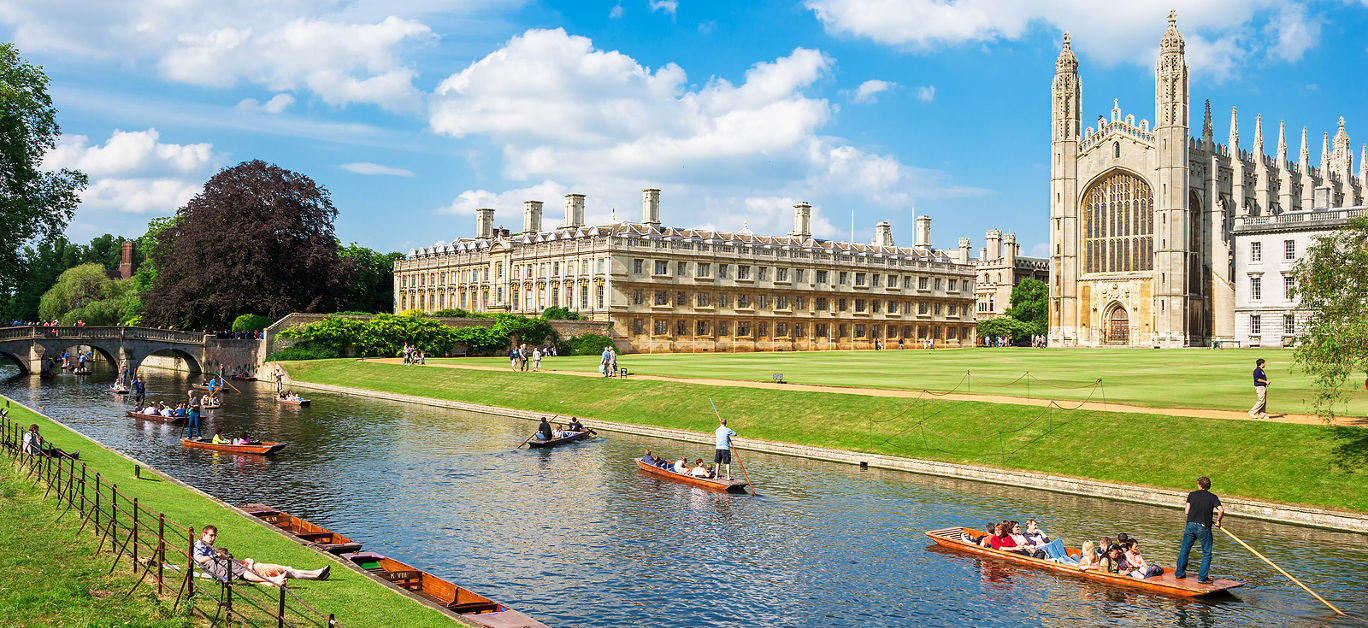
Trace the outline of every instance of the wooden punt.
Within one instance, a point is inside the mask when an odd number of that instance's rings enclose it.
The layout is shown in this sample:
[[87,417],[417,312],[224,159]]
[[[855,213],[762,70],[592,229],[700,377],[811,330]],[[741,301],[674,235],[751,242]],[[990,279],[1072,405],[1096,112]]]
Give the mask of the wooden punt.
[[186,417],[177,417],[179,416],[166,417],[159,415],[154,415],[146,414],[130,410],[125,412],[128,417],[149,421],[165,423],[175,423],[183,421]]
[[188,439],[184,438],[180,440],[184,447],[199,448],[233,453],[263,455],[271,454],[285,447],[285,443],[273,442],[262,442],[258,444],[249,445],[215,444],[209,439]]
[[120,395],[124,395],[129,393],[131,391],[126,387],[115,384],[116,385],[111,385],[110,390],[113,394]]
[[547,628],[545,624],[506,606],[433,575],[388,557],[371,552],[343,554],[343,557],[400,588],[443,606],[466,621],[491,628]]
[[300,399],[294,400],[278,397],[275,397],[276,402],[281,404],[299,407],[309,406],[311,404],[311,400],[307,399]]
[[[221,394],[233,391],[225,386],[221,386],[213,390],[214,394]],[[210,390],[209,387],[201,384],[191,384],[191,388],[199,390],[208,391]]]
[[590,438],[594,434],[586,430],[585,431],[570,433],[559,438],[554,438],[550,440],[540,440],[535,437],[527,441],[527,445],[531,448],[547,448],[554,447],[575,441]]
[[744,492],[748,483],[742,479],[706,478],[700,478],[678,473],[671,470],[651,465],[637,458],[636,462],[640,469],[656,477],[712,490],[725,492],[732,491]]
[[[1241,582],[1223,579],[1214,579],[1213,583],[1199,584],[1194,573],[1183,579],[1174,578],[1171,567],[1166,569],[1164,574],[1143,579],[1091,570],[1083,571],[1073,566],[981,546],[976,543],[985,533],[979,530],[961,527],[952,527],[928,531],[924,533],[940,546],[959,551],[1003,561],[1034,567],[1073,577],[1078,577],[1116,586],[1143,590],[1160,594],[1182,597],[1199,597],[1218,593],[1242,586]],[[1078,550],[1068,549],[1069,556],[1079,556]],[[975,541],[964,540],[966,534]]]
[[241,508],[256,517],[279,528],[310,545],[334,554],[359,551],[362,544],[311,522],[262,504],[245,504]]

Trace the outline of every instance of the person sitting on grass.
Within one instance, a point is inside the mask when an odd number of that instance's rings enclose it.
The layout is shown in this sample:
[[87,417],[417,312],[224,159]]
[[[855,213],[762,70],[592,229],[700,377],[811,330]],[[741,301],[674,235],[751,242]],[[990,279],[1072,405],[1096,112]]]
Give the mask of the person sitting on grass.
[[217,537],[217,526],[207,525],[203,528],[201,538],[194,544],[193,557],[202,570],[223,581],[241,579],[270,586],[283,586],[288,578],[318,580],[328,579],[330,569],[329,565],[317,570],[298,570],[288,566],[257,562],[252,559],[236,560],[226,549],[213,547]]

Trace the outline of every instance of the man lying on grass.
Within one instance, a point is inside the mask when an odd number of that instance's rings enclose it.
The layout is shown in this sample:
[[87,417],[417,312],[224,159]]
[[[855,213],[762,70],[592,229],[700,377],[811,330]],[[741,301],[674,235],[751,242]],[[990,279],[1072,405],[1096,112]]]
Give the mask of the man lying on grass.
[[237,579],[274,586],[283,586],[287,578],[322,580],[328,578],[330,566],[317,570],[299,570],[286,566],[257,562],[251,559],[236,560],[227,551],[213,546],[217,536],[217,526],[205,525],[202,531],[202,538],[194,544],[194,559],[202,569],[222,581]]

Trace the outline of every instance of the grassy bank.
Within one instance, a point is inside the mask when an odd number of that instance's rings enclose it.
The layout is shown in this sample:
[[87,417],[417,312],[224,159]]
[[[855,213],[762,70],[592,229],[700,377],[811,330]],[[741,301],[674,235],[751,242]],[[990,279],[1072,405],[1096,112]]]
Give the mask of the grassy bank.
[[[10,407],[10,419],[21,424],[37,423],[45,439],[66,450],[78,450],[91,475],[97,473],[153,512],[164,512],[169,520],[198,529],[209,523],[219,527],[218,545],[227,548],[238,557],[288,565],[303,569],[314,569],[333,563],[327,556],[303,546],[199,494],[165,480],[144,469],[140,480],[133,476],[133,465],[125,458],[64,427],[16,404]],[[291,580],[290,586],[300,598],[325,613],[334,613],[340,624],[353,626],[376,625],[379,616],[384,624],[412,626],[453,626],[452,619],[339,565],[334,564],[329,581]],[[80,521],[69,513],[59,524],[49,525],[56,515],[31,519],[11,517],[8,512],[0,521],[1,534],[25,534],[39,527],[50,528],[43,535],[31,538],[19,554],[42,555],[65,550],[58,546],[74,537]],[[40,579],[58,590],[77,590],[84,586],[76,574],[49,562],[45,567],[41,562],[32,566]],[[93,559],[107,571],[112,561],[112,554],[105,553]],[[85,624],[78,615],[55,623]],[[0,474],[14,475],[6,460]],[[113,624],[111,615],[92,624]],[[117,593],[121,595],[131,588],[131,583]],[[178,443],[167,442],[167,447],[181,447]],[[92,538],[87,531],[80,539]],[[168,561],[174,555],[168,550]]]
[[114,619],[135,626],[170,627],[209,625],[204,621],[195,621],[181,613],[171,613],[171,602],[158,601],[145,587],[131,597],[123,595],[134,587],[136,580],[126,569],[107,574],[111,559],[108,553],[93,557],[99,540],[88,534],[73,537],[75,530],[63,525],[48,525],[62,514],[55,499],[43,500],[43,490],[27,480],[18,466],[9,464],[7,458],[0,466],[0,493],[3,497],[5,515],[0,521],[0,555],[6,556],[3,584],[0,588],[0,615],[7,626],[33,626],[48,625],[85,626],[114,625]]
[[[1251,375],[1256,358],[1269,360],[1269,412],[1308,413],[1305,401],[1313,397],[1311,378],[1293,368],[1292,351],[1283,349],[1191,350],[1079,349],[975,348],[927,351],[917,350],[687,354],[638,354],[620,356],[619,364],[636,374],[769,381],[774,373],[782,373],[787,381],[804,384],[963,392],[1078,400],[1089,399],[1143,406],[1248,410],[1254,401]],[[557,356],[543,359],[542,369],[597,371],[598,356]],[[1361,417],[1368,413],[1368,393],[1359,379],[1345,384],[1350,396],[1347,413]],[[463,358],[438,360],[508,367],[506,358]],[[1102,387],[1095,389],[1085,384],[1102,377]]]
[[463,401],[528,410],[708,432],[716,426],[707,398],[711,397],[741,436],[885,454],[1025,470],[1185,490],[1201,475],[1211,475],[1223,495],[1368,512],[1368,433],[1366,429],[1176,417],[1147,414],[1053,410],[1017,405],[869,397],[839,394],[714,386],[662,381],[612,380],[546,373],[518,373],[426,368],[343,360],[287,363],[291,376],[298,380]]

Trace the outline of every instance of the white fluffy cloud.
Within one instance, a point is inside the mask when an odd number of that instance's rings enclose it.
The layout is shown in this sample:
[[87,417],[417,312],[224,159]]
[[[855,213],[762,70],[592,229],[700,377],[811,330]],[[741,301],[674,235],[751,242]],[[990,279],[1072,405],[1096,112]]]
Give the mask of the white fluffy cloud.
[[917,97],[920,101],[929,103],[934,100],[936,92],[935,86],[921,86],[917,88]]
[[661,11],[673,15],[677,13],[678,4],[677,0],[650,0],[649,6],[652,11]]
[[66,135],[60,138],[57,147],[46,155],[43,166],[50,169],[65,168],[80,170],[91,177],[90,185],[81,194],[81,208],[139,213],[148,212],[170,213],[197,194],[208,175],[217,165],[219,158],[209,143],[183,144],[162,143],[155,128],[144,131],[116,131],[101,145],[91,145],[88,138],[82,135]]
[[881,80],[874,79],[863,82],[859,85],[850,96],[851,102],[858,104],[871,104],[877,102],[878,94],[887,91],[896,85],[896,83]]
[[350,172],[366,175],[381,175],[411,177],[415,176],[415,173],[406,169],[391,167],[368,162],[356,162],[340,165],[341,168]]
[[[1316,41],[1320,23],[1307,16],[1304,6],[1279,0],[1137,0],[1122,3],[1085,0],[1047,0],[1032,2],[1009,0],[805,0],[806,6],[811,9],[829,32],[922,51],[968,43],[1021,39],[1035,23],[1045,23],[1060,31],[1071,31],[1075,47],[1105,64],[1129,62],[1152,65],[1168,11],[1175,8],[1189,49],[1189,62],[1195,70],[1228,77],[1238,64],[1253,56],[1266,55],[1294,61]],[[1266,20],[1265,33],[1260,34],[1253,24]]]
[[235,108],[239,111],[249,113],[262,112],[270,114],[279,114],[295,102],[295,98],[288,94],[282,93],[274,96],[265,103],[261,103],[253,98],[247,98],[239,102]]

